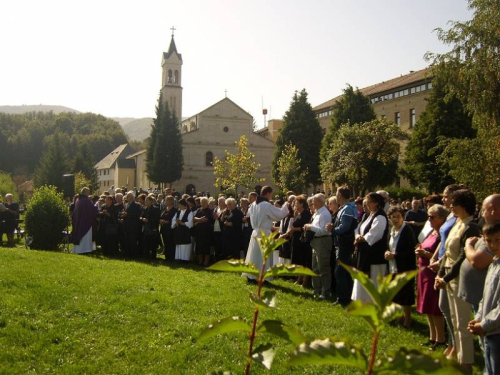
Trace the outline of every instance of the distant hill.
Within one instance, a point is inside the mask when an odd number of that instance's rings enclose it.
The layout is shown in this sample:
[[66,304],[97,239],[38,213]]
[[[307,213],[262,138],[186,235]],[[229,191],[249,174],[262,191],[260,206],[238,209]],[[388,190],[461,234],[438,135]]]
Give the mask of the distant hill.
[[[152,122],[153,118],[138,118],[140,119],[129,117],[108,117],[111,119],[119,123],[130,140],[136,140],[141,141],[147,138],[150,133],[150,126]],[[55,105],[43,105],[31,105],[9,106],[0,106],[0,112],[11,114],[21,114],[29,112],[49,112],[51,111],[56,114],[63,112],[81,113],[81,112],[67,107]]]
[[136,119],[121,125],[125,132],[131,140],[136,140],[141,141],[147,138],[150,134],[151,126],[153,119],[148,117],[144,118]]
[[134,120],[136,120],[135,118],[125,117],[113,117],[110,119],[112,119],[118,122],[122,127],[126,124]]
[[48,112],[52,111],[55,115],[56,114],[63,112],[79,113],[81,112],[67,107],[56,105],[45,105],[39,104],[41,105],[31,105],[9,106],[0,106],[0,112],[11,114],[21,114],[29,112]]

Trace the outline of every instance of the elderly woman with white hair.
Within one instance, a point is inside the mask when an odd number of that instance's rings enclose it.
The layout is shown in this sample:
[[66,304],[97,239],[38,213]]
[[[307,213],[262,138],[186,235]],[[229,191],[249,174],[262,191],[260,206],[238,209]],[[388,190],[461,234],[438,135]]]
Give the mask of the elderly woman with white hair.
[[3,212],[4,220],[3,231],[7,234],[8,246],[13,247],[15,246],[14,239],[14,234],[17,227],[17,221],[16,221],[19,217],[19,204],[13,200],[13,195],[9,193],[5,195],[6,202],[4,203],[5,209]]

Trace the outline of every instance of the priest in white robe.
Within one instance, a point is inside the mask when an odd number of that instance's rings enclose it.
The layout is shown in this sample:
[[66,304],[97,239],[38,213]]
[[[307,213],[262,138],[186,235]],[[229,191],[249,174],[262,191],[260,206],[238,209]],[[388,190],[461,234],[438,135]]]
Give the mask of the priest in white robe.
[[[245,262],[253,263],[257,268],[260,271],[262,264],[262,255],[257,238],[261,237],[260,232],[261,230],[267,235],[271,234],[271,230],[274,221],[280,221],[288,215],[288,203],[286,203],[280,208],[276,207],[269,202],[273,191],[271,187],[266,186],[262,188],[260,197],[250,206],[249,211],[250,220],[253,231],[251,237]],[[273,258],[271,255],[266,262],[266,269],[273,266]],[[243,276],[245,276],[249,279],[257,279],[256,276],[244,273]]]

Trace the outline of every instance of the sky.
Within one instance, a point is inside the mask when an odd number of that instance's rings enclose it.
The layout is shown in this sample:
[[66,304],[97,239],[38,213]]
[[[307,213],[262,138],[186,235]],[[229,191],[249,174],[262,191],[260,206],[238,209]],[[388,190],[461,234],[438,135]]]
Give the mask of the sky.
[[259,128],[264,125],[262,107],[269,109],[268,118],[280,119],[289,107],[294,92],[306,88],[311,105],[316,106],[340,94],[347,84],[361,88],[427,67],[423,56],[427,51],[444,52],[448,49],[438,40],[434,28],[446,27],[449,20],[469,20],[472,16],[465,0],[285,0],[225,0],[101,1],[1,0],[0,7],[2,18],[0,25],[0,105],[62,105],[84,112],[94,112],[109,117],[154,117],[161,81],[161,57],[170,44],[172,26],[176,27],[175,40],[178,52],[182,54],[183,117],[194,115],[227,96],[253,116]]

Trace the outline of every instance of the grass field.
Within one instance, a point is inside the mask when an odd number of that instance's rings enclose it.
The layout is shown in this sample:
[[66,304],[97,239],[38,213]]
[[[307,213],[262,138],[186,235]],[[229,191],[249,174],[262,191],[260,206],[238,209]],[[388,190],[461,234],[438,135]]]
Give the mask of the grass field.
[[[195,342],[201,330],[216,319],[237,315],[250,320],[254,309],[247,295],[256,287],[246,283],[245,279],[235,274],[208,272],[200,267],[156,262],[140,262],[109,259],[98,256],[80,256],[72,254],[18,249],[0,248],[0,374],[52,373],[75,374],[204,374],[217,370],[229,370],[239,374],[243,371],[248,342],[244,334],[236,333],[224,335],[210,340],[202,345]],[[278,291],[278,309],[262,311],[261,319],[278,319],[298,329],[309,339],[328,337],[348,338],[368,350],[371,342],[371,332],[367,324],[360,319],[348,316],[343,309],[326,302],[319,302],[312,299],[309,291],[293,285],[290,281],[278,280],[271,286]],[[401,347],[420,348],[419,344],[427,339],[425,318],[414,314],[413,329],[407,330],[397,327],[387,327],[381,334],[379,351],[383,352]],[[287,367],[286,362],[294,348],[292,344],[264,335],[257,338],[257,345],[269,339],[279,344],[272,370],[272,374],[347,374],[356,372],[343,367]],[[255,362],[252,366],[254,374],[268,373]]]

